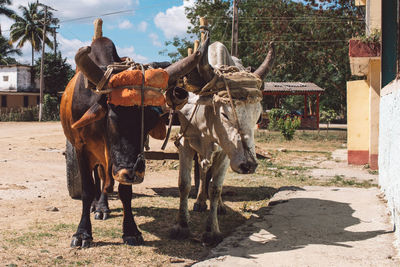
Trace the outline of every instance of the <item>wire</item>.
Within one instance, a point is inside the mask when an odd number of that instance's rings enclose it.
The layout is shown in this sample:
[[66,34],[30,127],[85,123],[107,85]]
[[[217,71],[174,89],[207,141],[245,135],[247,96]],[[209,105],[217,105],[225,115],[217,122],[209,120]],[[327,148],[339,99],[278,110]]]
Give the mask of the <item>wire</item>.
[[[163,3],[145,7],[132,9],[123,10],[112,12],[102,14],[76,18],[60,21],[60,23],[65,23],[88,19],[100,17],[109,16],[119,14],[128,13],[140,10],[152,8],[157,7],[165,4],[164,0]],[[168,2],[179,2],[181,1],[175,0],[171,0]]]

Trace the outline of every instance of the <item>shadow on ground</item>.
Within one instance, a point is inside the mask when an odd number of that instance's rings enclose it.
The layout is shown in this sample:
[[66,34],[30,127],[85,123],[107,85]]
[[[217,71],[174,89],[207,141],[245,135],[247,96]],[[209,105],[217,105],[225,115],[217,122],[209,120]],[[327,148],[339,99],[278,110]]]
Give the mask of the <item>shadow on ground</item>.
[[262,254],[272,252],[284,251],[297,249],[314,244],[320,244],[329,246],[352,247],[350,244],[342,244],[346,242],[366,240],[389,232],[380,230],[376,231],[363,231],[357,232],[345,229],[360,223],[360,219],[353,216],[354,210],[346,203],[310,198],[294,198],[292,199],[283,201],[271,202],[272,207],[266,207],[262,208],[257,212],[258,218],[252,218],[250,223],[238,228],[234,236],[226,238],[215,250],[214,256],[228,255],[249,258],[253,258],[250,255]]
[[[250,187],[228,186],[224,186],[222,192],[222,199],[225,201],[237,202],[238,201],[257,201],[266,199],[270,199],[277,191],[277,189],[272,187],[267,187],[263,186],[257,187]],[[151,188],[157,195],[164,197],[174,197],[179,198],[179,189],[176,187],[170,187],[168,188],[162,187],[158,188]],[[195,190],[193,186],[190,193],[190,197],[195,198]]]

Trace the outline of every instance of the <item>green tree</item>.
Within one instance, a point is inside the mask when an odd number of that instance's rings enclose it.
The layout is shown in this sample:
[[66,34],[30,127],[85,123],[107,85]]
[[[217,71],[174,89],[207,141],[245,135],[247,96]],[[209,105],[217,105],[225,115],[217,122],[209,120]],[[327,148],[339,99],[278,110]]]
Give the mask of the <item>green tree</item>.
[[[28,41],[31,45],[32,49],[32,67],[34,64],[34,51],[39,51],[41,47],[41,44],[43,36],[43,27],[42,23],[44,23],[44,12],[37,2],[29,3],[28,6],[29,7],[19,6],[19,8],[22,12],[22,17],[15,14],[11,16],[16,22],[11,26],[10,39],[10,43],[17,43],[17,48],[22,48]],[[48,12],[46,22],[50,25],[58,23],[58,19],[54,18],[51,12]],[[46,34],[45,39],[45,44],[51,48],[54,46]]]
[[[351,80],[351,75],[348,56],[348,39],[355,35],[365,33],[365,23],[362,18],[363,12],[361,8],[352,5],[352,1],[344,0],[308,0],[302,1],[280,0],[248,0],[239,2],[239,55],[245,66],[258,67],[266,55],[270,41],[275,41],[276,51],[275,64],[264,80],[282,82],[294,81],[299,82],[312,82],[325,89],[320,102],[323,107],[333,109],[340,114],[344,115],[346,106],[346,81]],[[231,45],[231,22],[232,18],[231,1],[224,1],[220,0],[210,1],[201,0],[196,2],[194,6],[186,9],[186,16],[194,26],[188,29],[189,35],[198,37],[200,32],[198,19],[201,15],[208,18],[212,41],[221,41],[229,50]],[[183,42],[176,41],[171,45],[178,44],[178,52],[185,51]],[[288,98],[291,103],[297,103],[302,110],[302,102]]]
[[0,15],[4,15],[8,17],[11,17],[15,12],[7,7],[7,5],[11,5],[11,0],[0,0]]
[[10,57],[12,55],[17,54],[15,55],[20,55],[22,54],[20,50],[18,49],[13,48],[12,45],[10,45],[8,40],[4,37],[0,35],[0,65],[3,64],[16,64],[17,62],[14,58]]
[[[44,69],[43,73],[45,88],[45,92],[55,96],[59,91],[64,90],[68,82],[74,74],[74,72],[71,67],[66,61],[66,58],[62,58],[61,52],[59,52],[55,55],[52,53],[45,53],[44,62]],[[41,58],[38,58],[35,63],[34,70],[36,75],[36,79],[40,77],[40,72]]]

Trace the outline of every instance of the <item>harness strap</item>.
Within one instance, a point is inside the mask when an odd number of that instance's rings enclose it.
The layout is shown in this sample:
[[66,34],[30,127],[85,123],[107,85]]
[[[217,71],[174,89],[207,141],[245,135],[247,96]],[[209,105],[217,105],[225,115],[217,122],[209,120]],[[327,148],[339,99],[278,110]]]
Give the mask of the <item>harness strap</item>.
[[104,94],[103,92],[108,90],[103,90],[104,88],[108,82],[110,78],[113,71],[113,68],[107,68],[107,69],[103,76],[99,82],[96,86],[96,90],[95,92],[99,94]]
[[175,114],[175,109],[170,109],[168,119],[169,120],[167,133],[164,141],[161,147],[161,150],[164,150],[165,149],[168,142],[172,127],[172,121]]
[[223,79],[227,92],[229,100],[230,105],[234,116],[236,127],[237,125],[238,132],[241,138],[242,145],[246,154],[246,151],[248,155],[255,161],[257,161],[256,160],[253,155],[250,151],[250,149],[244,139],[244,135],[242,131],[240,126],[238,117],[234,104],[231,93],[231,91],[225,78],[219,70],[216,70],[217,75],[220,75]]
[[140,153],[143,154],[144,150],[144,111],[145,113],[144,107],[145,109],[144,102],[144,93],[145,87],[144,89],[145,79],[145,70],[142,64],[140,64],[142,72],[142,76],[141,94],[141,131]]
[[185,128],[184,128],[182,132],[174,142],[174,145],[178,148],[180,145],[180,141],[184,136],[195,114],[196,113],[199,106],[199,105],[197,102],[196,104],[189,119],[188,123]]

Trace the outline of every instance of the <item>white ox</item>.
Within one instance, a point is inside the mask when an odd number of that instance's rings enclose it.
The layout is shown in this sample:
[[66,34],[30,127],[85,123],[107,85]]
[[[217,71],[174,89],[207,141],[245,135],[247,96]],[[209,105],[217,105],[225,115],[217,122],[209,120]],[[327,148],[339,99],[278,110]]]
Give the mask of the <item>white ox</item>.
[[[177,222],[171,230],[171,237],[178,239],[190,237],[190,231],[188,225],[189,216],[188,207],[188,197],[191,186],[191,172],[193,157],[197,152],[200,165],[200,188],[194,209],[198,211],[203,211],[207,209],[207,194],[205,189],[206,185],[205,180],[208,171],[212,178],[208,190],[210,201],[210,210],[208,219],[206,223],[206,230],[202,237],[204,243],[210,245],[220,242],[222,238],[217,218],[218,210],[225,211],[221,198],[221,192],[224,179],[228,166],[234,171],[241,174],[254,173],[257,166],[254,139],[254,128],[262,110],[259,97],[248,101],[233,100],[237,116],[237,122],[230,102],[216,100],[214,96],[200,96],[190,93],[188,102],[178,114],[183,136],[180,140],[179,151],[179,158],[180,162],[179,175],[180,204]],[[209,46],[208,59],[213,68],[217,68],[223,65],[235,65],[225,46],[218,42]],[[271,63],[273,51],[271,46],[268,56],[254,74],[258,75],[262,80]],[[198,66],[200,76],[205,77],[200,73],[208,68],[209,77],[213,77],[207,60],[203,60],[203,66]],[[207,83],[210,78],[204,78]]]

